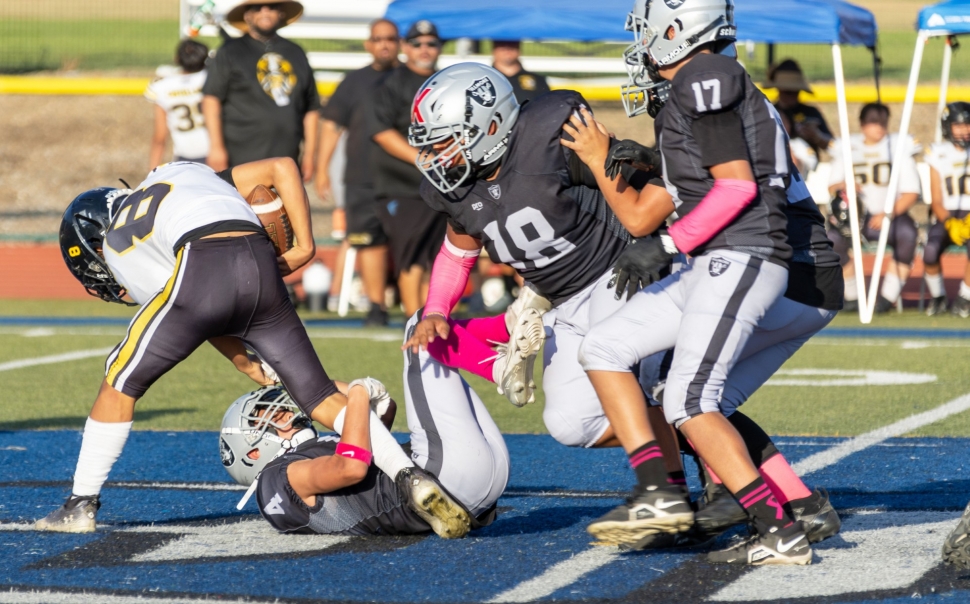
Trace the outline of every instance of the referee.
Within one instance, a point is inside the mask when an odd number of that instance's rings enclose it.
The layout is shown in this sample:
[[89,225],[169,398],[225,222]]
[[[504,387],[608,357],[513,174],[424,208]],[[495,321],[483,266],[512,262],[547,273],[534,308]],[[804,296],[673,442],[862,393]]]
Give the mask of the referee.
[[414,315],[422,305],[422,283],[431,266],[444,238],[446,227],[445,217],[430,208],[420,196],[419,189],[424,175],[414,166],[419,151],[408,144],[406,136],[411,122],[411,109],[414,96],[425,81],[437,71],[436,63],[441,50],[441,41],[436,28],[430,21],[421,20],[412,25],[404,37],[403,47],[407,62],[391,71],[375,94],[371,112],[370,132],[381,149],[376,155],[374,165],[379,218],[388,239],[405,315]]

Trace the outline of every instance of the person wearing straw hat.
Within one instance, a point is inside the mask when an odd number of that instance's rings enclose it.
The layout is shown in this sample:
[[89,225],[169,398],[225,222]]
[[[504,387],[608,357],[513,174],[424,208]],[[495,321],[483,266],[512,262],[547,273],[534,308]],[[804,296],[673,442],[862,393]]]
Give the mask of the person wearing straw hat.
[[816,152],[827,149],[832,140],[833,136],[820,111],[815,107],[802,103],[799,98],[801,92],[814,94],[797,62],[791,59],[787,59],[769,69],[767,80],[761,86],[766,89],[778,89],[778,97],[774,106],[778,111],[786,115],[793,127],[792,138],[800,138],[810,145]]
[[[318,122],[319,96],[306,54],[300,46],[279,36],[277,30],[298,20],[303,12],[303,5],[292,0],[245,0],[229,11],[226,16],[227,23],[246,34],[239,38],[228,40],[219,50],[211,64],[203,92],[203,113],[210,136],[211,146],[207,164],[217,171],[248,162],[273,157],[291,157],[299,164],[305,182],[313,178]],[[303,145],[302,162],[300,150],[301,141]]]

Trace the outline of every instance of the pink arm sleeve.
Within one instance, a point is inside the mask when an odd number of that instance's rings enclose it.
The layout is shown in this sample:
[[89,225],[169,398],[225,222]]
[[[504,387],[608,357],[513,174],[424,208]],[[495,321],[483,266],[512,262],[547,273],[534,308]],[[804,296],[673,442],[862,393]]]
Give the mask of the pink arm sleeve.
[[757,196],[757,184],[750,181],[734,179],[717,179],[712,188],[696,207],[683,218],[677,221],[668,229],[668,233],[680,251],[689,253],[712,238],[732,222]]
[[457,247],[446,238],[435,260],[430,278],[428,295],[423,317],[433,314],[439,314],[446,318],[450,317],[450,312],[461,298],[466,286],[469,274],[479,255],[481,250],[465,250]]

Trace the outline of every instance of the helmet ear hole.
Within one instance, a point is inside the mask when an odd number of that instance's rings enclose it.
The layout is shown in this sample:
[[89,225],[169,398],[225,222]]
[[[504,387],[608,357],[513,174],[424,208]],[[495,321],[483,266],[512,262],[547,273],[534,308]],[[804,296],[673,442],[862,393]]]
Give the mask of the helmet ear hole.
[[489,126],[488,133],[489,136],[493,135],[497,132],[499,124],[498,125],[498,120],[493,119],[490,124]]

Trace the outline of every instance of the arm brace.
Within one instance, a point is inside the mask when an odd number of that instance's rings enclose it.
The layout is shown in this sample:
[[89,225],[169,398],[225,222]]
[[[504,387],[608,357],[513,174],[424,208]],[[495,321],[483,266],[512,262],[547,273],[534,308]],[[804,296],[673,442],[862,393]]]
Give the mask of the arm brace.
[[676,222],[667,231],[680,251],[689,253],[708,241],[727,226],[756,198],[758,190],[756,183],[750,181],[733,179],[717,179],[712,188],[695,208],[684,217]]
[[470,272],[480,254],[480,250],[465,250],[457,247],[446,238],[435,260],[430,278],[428,294],[423,317],[433,314],[439,314],[446,318],[450,317],[450,312],[461,298],[466,286]]

